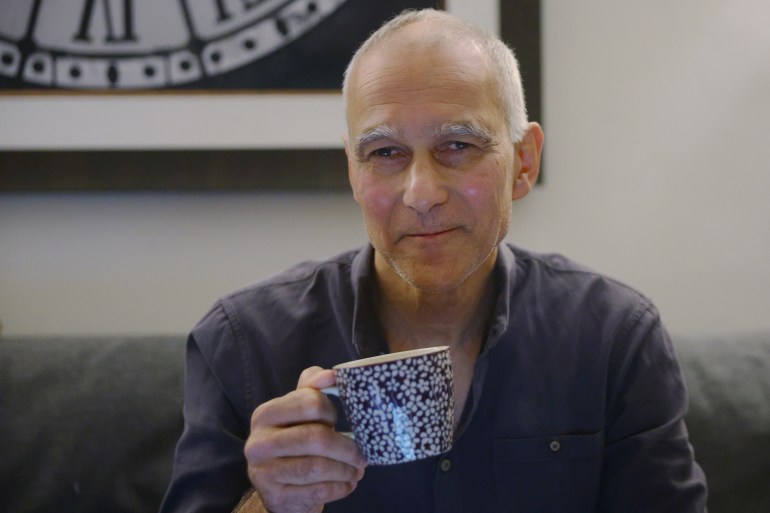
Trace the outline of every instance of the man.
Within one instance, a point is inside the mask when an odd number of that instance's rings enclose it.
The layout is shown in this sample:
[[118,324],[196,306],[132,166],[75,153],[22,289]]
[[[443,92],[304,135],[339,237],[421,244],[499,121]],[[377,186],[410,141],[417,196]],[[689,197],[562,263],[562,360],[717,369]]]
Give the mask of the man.
[[[508,229],[512,202],[526,196],[537,179],[543,138],[541,127],[527,122],[516,60],[502,42],[444,13],[430,10],[402,14],[375,33],[355,55],[346,73],[343,89],[349,127],[345,144],[353,193],[362,210],[371,245],[323,262],[307,263],[220,300],[189,336],[185,430],[178,447],[173,480],[163,511],[227,511],[237,505],[241,512],[544,512],[705,512],[705,477],[694,462],[683,421],[687,398],[671,344],[650,301],[633,290],[554,255],[539,255],[502,243]],[[456,398],[453,448],[443,456],[395,466],[368,466],[355,443],[341,433],[347,425],[319,389],[334,384],[333,364],[376,354],[437,345],[451,346]]]

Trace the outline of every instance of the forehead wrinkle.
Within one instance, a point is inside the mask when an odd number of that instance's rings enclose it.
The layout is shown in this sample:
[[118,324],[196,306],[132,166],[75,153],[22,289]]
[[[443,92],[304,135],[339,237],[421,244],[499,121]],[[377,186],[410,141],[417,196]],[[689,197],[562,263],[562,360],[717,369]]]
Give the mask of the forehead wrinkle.
[[[383,64],[373,63],[359,69],[356,78],[351,85],[355,88],[362,99],[368,99],[368,102],[375,104],[383,102],[402,103],[409,103],[412,95],[418,96],[427,91],[446,98],[446,103],[454,103],[448,100],[454,96],[466,96],[469,85],[475,89],[481,88],[489,80],[488,73],[483,73],[483,78],[479,80],[478,70],[459,63],[453,63],[450,69],[440,64],[432,68],[430,73],[426,74],[424,68],[398,64]],[[479,98],[487,102],[486,94],[479,94]]]
[[[425,101],[424,93],[430,93],[435,101],[450,104],[464,105],[468,103],[468,82],[458,78],[453,74],[441,79],[438,75],[430,80],[432,81],[413,84],[408,84],[398,80],[393,76],[388,78],[393,82],[389,83],[382,81],[373,80],[371,88],[364,84],[360,87],[361,98],[366,99],[369,105],[374,106],[390,103],[397,104],[407,104]],[[479,90],[476,100],[483,102],[488,100]]]

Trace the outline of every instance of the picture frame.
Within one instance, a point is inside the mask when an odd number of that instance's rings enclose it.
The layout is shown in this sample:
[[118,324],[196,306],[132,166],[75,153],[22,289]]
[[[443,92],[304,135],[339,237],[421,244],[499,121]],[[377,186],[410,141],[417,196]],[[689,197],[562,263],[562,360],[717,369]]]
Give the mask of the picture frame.
[[[185,87],[151,91],[30,89],[18,91],[0,90],[0,109],[13,126],[0,130],[0,191],[62,191],[291,190],[336,191],[348,189],[345,154],[341,144],[345,128],[342,99],[337,89],[327,89],[322,83],[314,89],[290,88],[279,90],[250,85],[245,89],[215,85],[203,91]],[[540,119],[540,22],[539,1],[501,1],[499,5],[501,22],[500,32],[515,49],[521,62],[531,119]],[[298,133],[296,123],[311,127]],[[371,22],[375,28],[383,21],[377,18]],[[140,111],[142,119],[131,119]]]

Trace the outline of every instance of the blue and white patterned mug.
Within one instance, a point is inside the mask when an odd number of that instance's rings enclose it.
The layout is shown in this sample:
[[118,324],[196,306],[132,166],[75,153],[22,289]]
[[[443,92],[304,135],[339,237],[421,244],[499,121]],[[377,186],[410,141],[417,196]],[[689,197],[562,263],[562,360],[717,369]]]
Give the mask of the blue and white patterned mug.
[[353,437],[371,465],[386,465],[414,461],[447,452],[452,444],[454,398],[451,359],[448,345],[394,353],[352,361],[334,366],[337,386],[323,389],[326,394],[339,395],[346,415],[353,431]]

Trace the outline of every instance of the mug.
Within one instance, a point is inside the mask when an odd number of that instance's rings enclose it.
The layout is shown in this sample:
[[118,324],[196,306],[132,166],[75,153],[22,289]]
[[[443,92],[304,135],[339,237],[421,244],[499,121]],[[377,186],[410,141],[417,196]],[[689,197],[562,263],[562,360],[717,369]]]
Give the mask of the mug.
[[448,345],[394,353],[342,363],[333,367],[337,386],[323,389],[325,393],[339,396],[346,416],[352,428],[352,436],[371,465],[386,465],[414,461],[447,452],[452,444],[454,404],[453,381],[450,351]]

